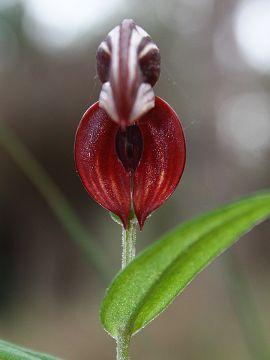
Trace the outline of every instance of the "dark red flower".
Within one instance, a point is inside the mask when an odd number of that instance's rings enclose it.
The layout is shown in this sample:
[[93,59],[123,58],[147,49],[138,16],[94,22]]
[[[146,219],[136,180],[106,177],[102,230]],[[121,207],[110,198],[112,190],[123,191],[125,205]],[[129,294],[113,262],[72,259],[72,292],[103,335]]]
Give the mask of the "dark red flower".
[[119,216],[126,227],[130,211],[133,206],[141,229],[147,216],[162,204],[174,191],[181,177],[185,163],[185,143],[183,133],[178,116],[167,103],[156,96],[155,101],[155,107],[139,119],[135,124],[128,127],[124,130],[110,118],[104,110],[100,108],[98,102],[91,106],[85,113],[77,130],[75,146],[75,159],[78,172],[87,191],[100,205]]
[[101,205],[119,216],[126,228],[131,209],[133,208],[141,228],[149,214],[161,205],[172,194],[180,179],[185,165],[185,141],[179,119],[176,114],[166,102],[159,98],[154,96],[153,87],[158,79],[160,71],[160,57],[159,50],[147,33],[132,20],[126,19],[109,33],[106,39],[100,45],[97,52],[97,72],[100,79],[103,84],[99,100],[86,111],[77,130],[75,146],[75,157],[77,170],[88,193]]

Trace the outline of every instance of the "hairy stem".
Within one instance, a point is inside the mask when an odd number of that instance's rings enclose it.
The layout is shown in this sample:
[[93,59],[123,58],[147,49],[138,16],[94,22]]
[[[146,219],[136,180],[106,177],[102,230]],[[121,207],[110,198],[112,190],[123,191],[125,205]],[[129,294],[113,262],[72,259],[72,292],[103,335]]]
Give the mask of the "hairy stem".
[[[132,216],[129,220],[126,230],[122,224],[122,270],[134,259],[136,251],[135,249],[136,241],[136,230],[137,220],[135,216]],[[129,354],[130,336],[124,333],[118,335],[117,342],[117,360],[129,360]]]
[[137,221],[133,218],[131,218],[126,229],[122,226],[122,269],[126,267],[129,263],[131,261],[134,259],[136,251],[135,249],[136,241],[136,225]]
[[130,338],[123,335],[124,336],[119,336],[117,339],[117,360],[128,360],[129,358],[129,352]]

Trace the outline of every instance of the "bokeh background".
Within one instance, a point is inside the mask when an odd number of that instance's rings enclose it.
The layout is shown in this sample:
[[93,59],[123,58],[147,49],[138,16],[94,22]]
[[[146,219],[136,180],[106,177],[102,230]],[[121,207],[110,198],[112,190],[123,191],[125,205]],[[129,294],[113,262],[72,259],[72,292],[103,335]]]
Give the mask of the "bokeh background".
[[[154,241],[168,229],[202,212],[252,192],[269,187],[270,177],[269,159],[270,149],[270,0],[135,0],[0,0],[0,276],[0,338],[71,360],[103,360],[114,357],[114,342],[103,330],[99,322],[99,305],[109,281],[120,267],[120,227],[112,222],[107,212],[92,201],[85,192],[74,169],[73,152],[74,133],[82,114],[88,106],[97,100],[100,88],[95,69],[95,53],[98,45],[109,31],[125,17],[132,18],[148,32],[161,49],[162,75],[154,91],[173,106],[182,119],[187,141],[187,166],[180,185],[172,196],[147,222],[143,232],[138,234],[138,251]],[[204,360],[259,359],[255,352],[270,342],[270,223],[266,222],[246,236],[242,240],[205,270],[165,312],[132,341],[132,358]],[[58,189],[77,215],[81,225],[72,220]],[[36,167],[32,155],[52,180],[52,185]],[[95,246],[101,251],[102,258],[97,254],[90,260]],[[82,250],[89,245],[93,248],[88,255]],[[30,152],[25,154],[18,141]],[[109,269],[109,276],[103,276]]]

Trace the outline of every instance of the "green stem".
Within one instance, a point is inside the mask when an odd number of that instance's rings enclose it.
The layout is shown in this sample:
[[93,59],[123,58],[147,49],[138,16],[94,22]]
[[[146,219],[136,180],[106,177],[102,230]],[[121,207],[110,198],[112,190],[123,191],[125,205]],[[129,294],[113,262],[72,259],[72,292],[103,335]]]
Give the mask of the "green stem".
[[[122,226],[122,270],[134,259],[136,251],[135,249],[136,241],[136,230],[137,220],[134,214],[130,218],[126,229]],[[123,333],[118,336],[117,340],[117,360],[129,360],[129,354],[130,336]],[[112,218],[119,223],[120,223],[113,214]]]
[[230,289],[230,295],[235,306],[243,331],[243,333],[246,339],[246,343],[249,349],[251,359],[262,360],[270,360],[270,351],[262,326],[248,281],[236,255],[231,252],[231,253],[226,256],[226,263],[229,291]]
[[123,335],[117,338],[117,360],[128,360],[129,358],[129,352],[130,338]]
[[130,219],[126,229],[122,226],[122,269],[126,267],[129,263],[131,261],[134,259],[136,252],[135,248],[136,242],[136,227],[137,219],[136,221],[134,217]]
[[24,145],[8,127],[7,125],[0,121],[0,144],[5,150],[17,165],[34,185],[43,197],[55,215],[66,231],[92,263],[107,283],[111,272],[108,268],[108,262],[100,248],[91,240],[91,237],[88,231],[81,222],[79,218],[65,197],[42,166],[41,166],[30,152]]

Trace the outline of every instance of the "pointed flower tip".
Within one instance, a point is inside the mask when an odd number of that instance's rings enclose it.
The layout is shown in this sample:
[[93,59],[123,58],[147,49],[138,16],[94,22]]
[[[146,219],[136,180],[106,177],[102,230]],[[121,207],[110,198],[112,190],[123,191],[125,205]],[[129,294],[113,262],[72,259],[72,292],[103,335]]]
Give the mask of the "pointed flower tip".
[[140,231],[142,231],[144,226],[145,222],[146,219],[140,219],[139,221],[138,219],[138,223],[139,225]]
[[129,222],[128,218],[124,218],[120,217],[122,224],[122,225],[124,228],[126,230],[128,226],[128,222]]

